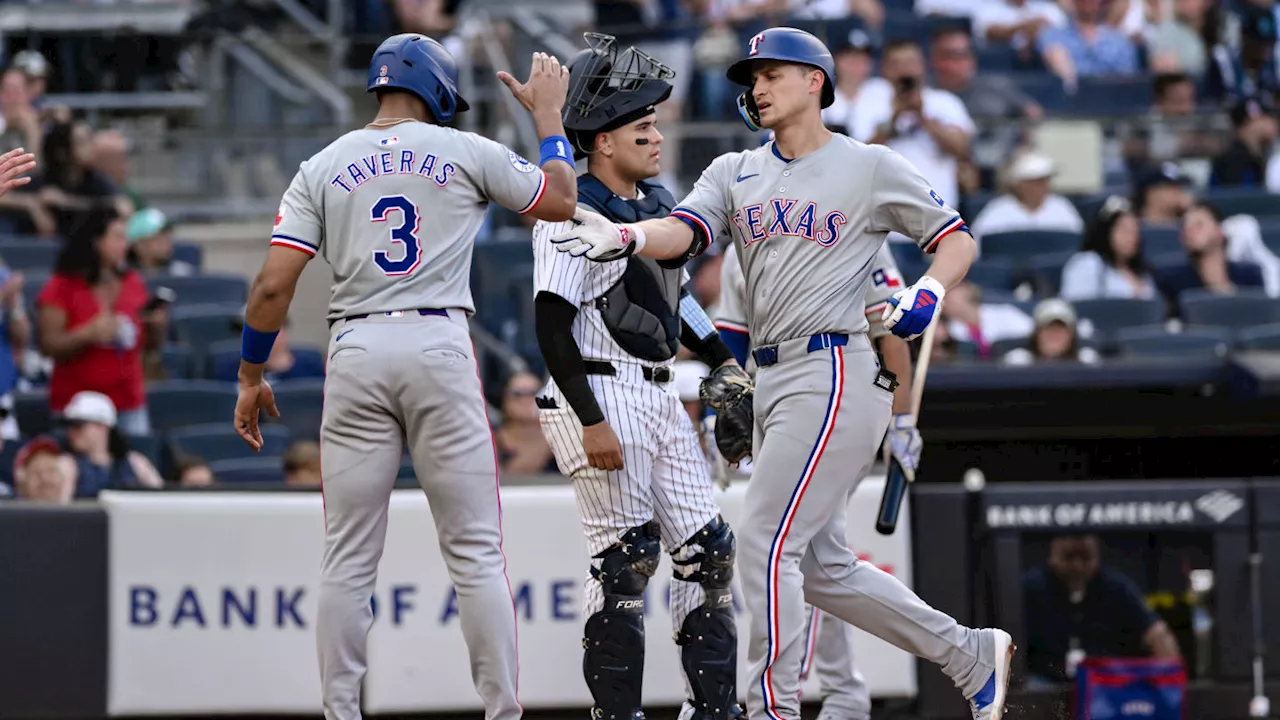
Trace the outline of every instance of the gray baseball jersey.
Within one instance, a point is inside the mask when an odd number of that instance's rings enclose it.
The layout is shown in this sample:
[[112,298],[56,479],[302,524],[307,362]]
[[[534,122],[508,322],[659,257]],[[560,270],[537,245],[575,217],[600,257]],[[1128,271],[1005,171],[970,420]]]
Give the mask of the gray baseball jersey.
[[959,214],[947,205],[908,161],[883,146],[867,145],[835,133],[825,147],[791,162],[783,158],[772,142],[758,148],[719,156],[702,174],[694,188],[671,214],[701,227],[710,239],[732,230],[745,274],[753,343],[758,346],[826,332],[866,333],[865,291],[874,259],[888,232],[896,231],[916,240],[924,252],[931,252],[942,237],[965,226]]
[[312,255],[319,253],[331,264],[335,276],[328,317],[334,319],[359,314],[421,308],[457,308],[475,312],[469,282],[473,245],[491,200],[520,213],[531,211],[543,194],[546,180],[543,170],[502,145],[477,135],[442,126],[414,122],[383,129],[361,129],[346,134],[302,164],[284,196],[272,235],[272,244],[292,247]]
[[385,536],[388,503],[406,446],[433,513],[445,562],[455,585],[475,683],[490,719],[518,719],[516,627],[501,541],[502,536],[495,453],[467,325],[474,308],[468,281],[473,243],[491,199],[520,212],[534,208],[546,187],[543,171],[501,145],[475,135],[425,123],[410,122],[383,129],[363,129],[348,133],[301,165],[281,204],[270,243],[326,257],[335,279],[328,314],[331,322],[321,430],[321,463],[326,503],[326,542],[318,594],[317,640],[326,720],[354,720],[360,717],[360,690],[366,667],[366,637],[373,620],[369,603]]

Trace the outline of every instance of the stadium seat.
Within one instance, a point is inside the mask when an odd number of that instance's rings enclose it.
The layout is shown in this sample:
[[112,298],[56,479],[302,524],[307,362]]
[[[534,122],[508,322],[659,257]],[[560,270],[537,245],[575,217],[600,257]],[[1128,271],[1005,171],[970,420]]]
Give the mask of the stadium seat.
[[243,304],[227,303],[210,303],[175,306],[172,311],[170,326],[173,339],[186,344],[194,354],[205,354],[211,344],[222,341],[239,339],[243,314]]
[[1159,325],[1165,319],[1166,311],[1165,303],[1158,299],[1137,299],[1102,298],[1098,299],[1073,301],[1073,305],[1079,318],[1089,320],[1096,332],[1110,335],[1124,328]]
[[1099,116],[1142,115],[1152,107],[1154,90],[1150,77],[1143,75],[1134,77],[1080,77],[1078,90],[1071,100],[1070,104],[1064,108],[1068,114],[1095,117]]
[[1280,323],[1268,324],[1239,330],[1237,334],[1237,346],[1243,350],[1270,350],[1280,351]]
[[36,298],[43,288],[47,283],[51,273],[49,272],[32,271],[24,272],[24,282],[22,292],[23,298],[25,303],[29,309],[34,310]]
[[323,380],[291,380],[273,384],[273,390],[281,418],[269,421],[282,424],[289,428],[295,439],[315,439],[319,437],[323,404]]
[[920,249],[912,243],[904,242],[888,242],[888,246],[900,271],[908,283],[913,283],[921,277],[927,269],[929,261]]
[[1081,247],[1082,239],[1080,234],[1071,232],[1042,231],[1014,231],[998,233],[990,233],[983,236],[981,244],[981,250],[983,259],[999,257],[1016,259],[1027,258],[1034,255],[1044,255],[1052,253],[1069,253],[1078,251]]
[[123,435],[130,449],[143,455],[157,468],[162,467],[162,442],[160,436],[153,434],[149,435]]
[[1021,262],[1023,278],[1032,282],[1038,296],[1052,297],[1058,294],[1061,281],[1062,271],[1067,261],[1074,255],[1076,251],[1037,254],[1026,258]]
[[472,285],[479,320],[491,331],[499,333],[502,320],[512,316],[517,311],[510,290],[511,276],[521,274],[532,275],[533,262],[531,238],[527,230],[506,228],[499,231],[493,242],[475,245],[472,269]]
[[54,428],[55,424],[49,404],[47,390],[39,390],[14,392],[14,413],[21,433],[28,437],[48,432]]
[[1225,356],[1231,346],[1231,334],[1228,329],[1211,327],[1189,328],[1179,333],[1169,333],[1161,326],[1148,326],[1121,329],[1116,335],[1117,345],[1121,355],[1132,357],[1163,357],[1197,355]]
[[407,453],[402,456],[402,461],[397,476],[397,480],[416,480],[416,474],[413,465],[412,459]]
[[1275,195],[1268,192],[1264,189],[1240,187],[1242,188],[1213,188],[1206,193],[1205,199],[1218,208],[1224,218],[1239,214],[1259,216],[1275,215],[1277,207]]
[[229,423],[232,417],[237,396],[235,385],[202,380],[172,380],[152,385],[147,391],[147,401],[152,426],[155,431],[164,432],[186,426],[213,423]]
[[42,273],[50,272],[60,250],[60,244],[46,240],[0,240],[0,262],[14,270],[25,272],[34,271]]
[[1012,291],[1015,285],[1015,276],[1012,262],[1004,258],[985,258],[973,263],[965,279],[985,290],[991,290]]
[[1019,72],[1010,74],[1020,89],[1034,100],[1047,111],[1056,113],[1068,107],[1069,100],[1060,79],[1053,75],[1045,72]]
[[193,355],[190,347],[180,344],[168,343],[162,349],[162,365],[169,379],[187,379],[191,377]]
[[193,243],[175,242],[173,246],[173,259],[184,262],[194,266],[198,269],[202,268],[203,254],[201,246]]
[[1143,225],[1141,231],[1142,255],[1149,260],[1158,256],[1170,256],[1177,253],[1181,258],[1184,252],[1181,245],[1179,228],[1173,227]]
[[24,443],[20,442],[9,441],[0,446],[0,483],[4,483],[13,488],[15,482],[13,472],[13,466],[18,452]]
[[213,303],[231,303],[243,306],[247,298],[247,284],[244,278],[231,275],[207,274],[186,277],[174,276],[149,276],[146,281],[149,290],[153,292],[156,287],[167,287],[173,290],[176,297],[174,306]]
[[218,483],[283,483],[283,459],[277,456],[253,456],[255,457],[222,460],[209,463],[210,467]]
[[1217,294],[1207,290],[1196,289],[1185,291],[1179,295],[1178,302],[1184,321],[1193,326],[1220,326],[1238,330],[1245,328],[1280,322],[1280,299],[1269,298],[1262,289],[1241,289],[1230,295]]
[[225,422],[204,425],[190,426],[171,430],[167,435],[169,448],[174,457],[187,456],[198,457],[210,463],[218,461],[239,458],[256,457],[260,454],[271,456],[283,455],[289,444],[290,434],[288,428],[280,425],[260,424],[263,441],[263,447],[260,453],[254,451],[237,435],[229,431],[228,426]]
[[[209,344],[205,350],[204,367],[200,370],[209,380],[232,382],[237,380],[241,356],[241,341],[237,339],[228,339]],[[309,365],[324,365],[324,352],[318,349],[305,347],[291,347],[292,353],[301,360],[305,359]]]

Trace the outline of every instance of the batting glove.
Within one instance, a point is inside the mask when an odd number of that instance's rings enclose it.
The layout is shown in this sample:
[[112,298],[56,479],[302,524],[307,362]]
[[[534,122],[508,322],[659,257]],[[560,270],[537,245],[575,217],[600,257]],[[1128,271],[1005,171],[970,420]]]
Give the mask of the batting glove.
[[644,233],[633,226],[615,224],[597,213],[579,208],[566,230],[551,236],[550,240],[559,252],[566,252],[575,257],[585,257],[596,262],[606,262],[624,258],[641,249],[644,244]]
[[895,335],[909,341],[919,337],[934,319],[945,293],[944,287],[936,280],[926,275],[913,285],[896,293],[890,298],[881,318],[882,325]]
[[923,444],[921,436],[917,428],[914,414],[905,413],[893,416],[888,432],[888,440],[891,454],[902,466],[908,481],[913,481],[920,458]]

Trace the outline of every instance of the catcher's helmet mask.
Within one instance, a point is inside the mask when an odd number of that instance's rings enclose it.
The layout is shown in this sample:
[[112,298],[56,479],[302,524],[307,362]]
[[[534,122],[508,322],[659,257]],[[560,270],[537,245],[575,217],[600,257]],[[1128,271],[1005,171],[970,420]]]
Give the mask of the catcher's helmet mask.
[[749,88],[738,96],[737,105],[740,116],[750,129],[754,131],[761,129],[760,114],[753,95],[755,81],[753,72],[756,61],[769,60],[800,65],[819,70],[825,75],[820,100],[820,108],[825,109],[835,102],[835,66],[833,57],[824,43],[810,33],[791,27],[777,27],[765,30],[752,37],[748,43],[749,51],[747,56],[731,65],[725,75],[731,82]]
[[668,98],[673,90],[669,80],[675,77],[673,69],[632,46],[620,51],[614,36],[600,33],[588,32],[583,34],[589,48],[582,51],[569,63],[570,81],[563,116],[563,122],[578,159],[593,153],[596,135],[624,126],[654,112],[654,107]]

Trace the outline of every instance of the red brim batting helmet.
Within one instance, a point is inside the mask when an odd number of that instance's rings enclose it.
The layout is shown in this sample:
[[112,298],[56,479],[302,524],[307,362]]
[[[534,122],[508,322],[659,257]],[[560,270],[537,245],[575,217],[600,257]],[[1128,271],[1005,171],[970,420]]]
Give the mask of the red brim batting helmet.
[[726,74],[730,82],[750,88],[754,86],[753,65],[756,60],[772,60],[807,65],[821,70],[825,76],[821,99],[821,108],[826,108],[834,102],[835,95],[834,86],[835,67],[832,54],[822,41],[810,33],[791,27],[779,27],[765,30],[752,37],[748,43],[748,52],[746,56],[729,67]]

